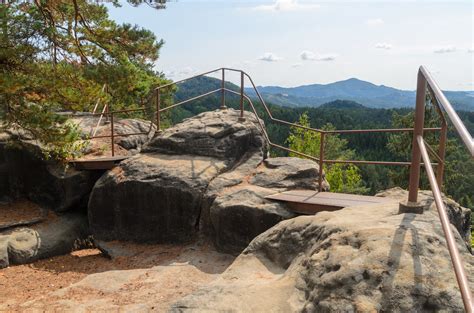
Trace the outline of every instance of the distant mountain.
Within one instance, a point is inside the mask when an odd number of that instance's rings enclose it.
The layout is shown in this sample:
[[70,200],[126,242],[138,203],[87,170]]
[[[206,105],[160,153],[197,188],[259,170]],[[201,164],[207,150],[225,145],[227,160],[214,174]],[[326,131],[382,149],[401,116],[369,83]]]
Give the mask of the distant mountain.
[[[315,84],[289,88],[274,86],[257,86],[258,90],[266,101],[283,106],[294,107],[317,107],[322,104],[338,100],[348,100],[357,102],[372,108],[391,108],[414,107],[416,94],[415,91],[402,90],[382,85],[377,85],[355,78],[328,84]],[[474,92],[456,91],[446,91],[445,94],[457,110],[474,111]],[[246,92],[250,95],[255,96],[254,90],[247,87]]]

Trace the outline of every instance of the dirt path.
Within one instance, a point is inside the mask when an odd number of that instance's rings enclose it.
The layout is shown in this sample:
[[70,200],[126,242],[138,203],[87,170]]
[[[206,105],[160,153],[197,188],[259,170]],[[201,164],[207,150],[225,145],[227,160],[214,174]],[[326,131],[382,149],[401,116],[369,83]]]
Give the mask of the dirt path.
[[124,255],[111,260],[103,256],[99,250],[93,249],[77,251],[70,254],[40,261],[27,265],[13,266],[0,271],[0,311],[23,311],[27,310],[50,311],[97,311],[123,309],[134,311],[165,311],[171,304],[205,284],[213,280],[229,266],[235,257],[217,252],[207,243],[195,243],[190,245],[150,245],[120,244]]

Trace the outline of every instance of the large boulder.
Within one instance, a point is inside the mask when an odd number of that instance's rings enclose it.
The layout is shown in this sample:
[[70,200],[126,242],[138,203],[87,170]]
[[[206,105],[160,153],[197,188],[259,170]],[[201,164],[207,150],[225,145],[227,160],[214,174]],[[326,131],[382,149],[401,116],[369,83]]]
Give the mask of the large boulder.
[[[240,253],[254,237],[283,220],[294,217],[284,204],[266,200],[265,196],[281,191],[300,188],[318,189],[319,165],[313,161],[294,158],[267,158],[267,145],[260,124],[252,114],[245,112],[245,120],[241,120],[239,111],[228,109],[202,113],[162,132],[143,147],[140,154],[121,163],[102,177],[95,186],[89,201],[89,219],[94,237],[104,241],[118,239],[127,240],[165,242],[180,242],[190,239],[199,231],[211,237],[220,251]],[[328,188],[327,182],[323,179],[324,189]]]
[[[263,166],[259,167],[253,176],[250,180],[250,183],[261,187],[278,188],[283,188],[287,190],[296,189],[308,189],[317,190],[319,186],[318,182],[319,172],[319,165],[313,161],[294,157],[278,157],[276,158],[268,158],[263,162]],[[322,182],[324,191],[329,190],[329,185],[325,179],[324,172]]]
[[225,191],[217,197],[210,208],[210,221],[213,228],[214,236],[214,241],[218,250],[223,252],[234,253],[240,252],[258,235],[277,224],[281,221],[295,216],[292,212],[287,209],[284,204],[266,200],[264,197],[276,192],[273,190],[252,185],[242,185]]
[[[334,212],[321,212],[314,216],[302,216],[281,222],[256,238],[252,242],[220,278],[173,305],[171,312],[200,312],[207,311],[230,312],[352,312],[385,311],[430,312],[434,311],[463,312],[463,306],[446,243],[437,213],[433,206],[423,214],[398,214],[398,203],[347,208]],[[460,251],[466,267],[468,277],[474,277],[474,259],[456,229],[452,227]],[[474,285],[471,279],[471,290]]]
[[18,228],[0,233],[0,268],[6,267],[12,264],[23,264],[33,262],[37,260],[68,253],[77,247],[79,242],[84,241],[89,234],[87,219],[86,215],[75,213],[66,213],[56,217],[52,213],[47,221],[31,227]]
[[239,121],[240,112],[233,109],[228,109],[202,113],[194,117],[185,120],[181,123],[173,127],[164,130],[162,134],[152,139],[143,149],[144,152],[156,152],[176,154],[186,154],[213,157],[226,160],[231,163],[237,162],[250,150],[260,150],[266,153],[267,145],[261,130],[254,116],[249,112],[245,112],[245,121]]
[[122,239],[127,240],[161,242],[180,242],[188,240],[196,234],[206,191],[210,182],[220,174],[233,168],[250,154],[258,159],[257,165],[262,161],[267,151],[267,147],[255,118],[247,112],[245,121],[239,120],[239,112],[231,109],[202,113],[162,132],[147,144],[140,154],[121,163],[115,168],[104,175],[96,184],[89,200],[89,219],[92,232],[97,239],[104,240]]
[[[292,189],[318,189],[319,165],[313,161],[290,157],[268,158],[263,161],[254,154],[233,169],[216,177],[209,186],[201,215],[201,229],[213,239],[218,250],[229,253],[239,253],[248,246],[252,239],[281,221],[296,216],[283,203],[267,200],[265,196]],[[327,181],[323,179],[324,189],[328,189]]]
[[0,168],[4,169],[1,176],[0,185],[0,196],[15,198],[25,197],[39,204],[55,211],[60,212],[71,210],[84,209],[87,205],[89,195],[96,180],[100,177],[101,173],[85,171],[78,171],[66,165],[50,160],[45,160],[41,150],[41,145],[30,138],[7,132],[2,135],[0,142]]
[[200,211],[202,197],[209,182],[220,172],[225,169],[225,162],[214,158],[184,155],[176,156],[156,153],[138,154],[122,162],[99,179],[90,196],[88,213],[91,230],[95,238],[102,240],[127,240],[157,242],[178,242],[189,240],[195,233]]

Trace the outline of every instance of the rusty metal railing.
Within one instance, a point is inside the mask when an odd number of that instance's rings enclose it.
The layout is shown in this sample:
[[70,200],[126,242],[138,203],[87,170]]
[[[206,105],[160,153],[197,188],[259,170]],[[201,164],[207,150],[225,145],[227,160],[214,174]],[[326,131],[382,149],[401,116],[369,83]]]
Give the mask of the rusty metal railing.
[[[458,284],[466,312],[470,313],[474,312],[474,301],[462,260],[456,245],[456,241],[452,232],[440,188],[442,180],[442,171],[438,166],[438,175],[435,174],[430,162],[429,153],[435,156],[438,160],[442,160],[440,168],[444,168],[444,161],[445,147],[447,135],[447,123],[443,110],[447,115],[472,157],[474,157],[474,140],[461,120],[431,75],[425,67],[421,66],[418,72],[417,87],[415,118],[415,128],[413,136],[412,157],[412,164],[410,170],[409,195],[408,199],[409,203],[417,203],[418,190],[420,175],[420,166],[421,160],[423,160],[438,212]],[[423,139],[423,131],[425,112],[425,98],[428,91],[431,95],[435,106],[443,124],[443,129],[440,140],[440,147],[443,146],[438,155]]]
[[[312,156],[277,144],[272,142],[267,133],[264,127],[260,127],[269,145],[278,149],[313,160],[319,164],[319,191],[322,191],[323,168],[325,163],[328,164],[340,163],[347,164],[366,164],[396,166],[410,166],[412,162],[382,161],[352,160],[339,160],[325,159],[325,137],[334,134],[375,133],[388,132],[392,133],[397,132],[413,132],[413,128],[372,129],[344,130],[325,130],[304,126],[275,118],[257,88],[250,75],[241,70],[229,68],[220,68],[195,75],[184,79],[166,84],[155,88],[156,110],[156,119],[157,129],[161,130],[161,113],[184,104],[210,95],[216,93],[221,93],[221,109],[226,109],[225,98],[226,92],[240,96],[240,119],[244,119],[244,99],[249,104],[258,122],[261,122],[251,98],[244,92],[245,78],[249,81],[252,88],[255,92],[260,103],[262,105],[270,120],[279,124],[298,128],[317,133],[321,136],[319,153],[319,157]],[[181,101],[165,108],[161,108],[161,96],[162,90],[196,78],[220,72],[221,76],[221,81],[220,88],[201,94],[186,100]],[[225,83],[225,71],[235,72],[240,74],[240,88],[239,92],[226,88]],[[444,131],[442,126],[437,128],[425,128],[424,131]],[[438,166],[438,170],[444,171],[444,167]],[[440,150],[445,149],[440,147]],[[432,165],[438,165],[437,163]]]
[[[250,76],[243,71],[229,68],[221,68],[165,85],[156,88],[157,122],[157,127],[160,131],[160,113],[190,101],[198,99],[220,91],[221,95],[221,109],[226,108],[225,97],[226,92],[240,96],[240,119],[244,119],[244,99],[248,102],[269,145],[313,160],[319,163],[319,190],[322,191],[323,163],[342,163],[410,166],[410,178],[409,201],[416,202],[419,182],[420,165],[424,165],[426,169],[445,236],[466,311],[473,312],[473,303],[472,296],[462,262],[455,244],[455,240],[450,228],[445,207],[442,201],[440,189],[443,181],[448,124],[442,110],[446,111],[470,153],[474,157],[474,141],[456,113],[427,70],[421,66],[418,77],[417,97],[414,128],[382,129],[350,130],[325,130],[307,127],[286,121],[274,118],[271,112]],[[325,136],[333,134],[376,133],[378,132],[413,132],[413,153],[411,162],[366,161],[362,160],[324,160],[325,146]],[[321,135],[319,157],[305,154],[274,143],[270,139],[259,117],[251,98],[244,93],[244,87],[245,77],[249,80],[256,94],[259,101],[263,106],[271,121],[317,133]],[[218,72],[222,71],[221,88],[209,92],[175,104],[165,108],[161,108],[160,99],[160,93],[162,89],[195,78]],[[424,128],[424,121],[425,99],[427,89],[433,96],[433,102],[441,120],[441,127],[435,128]],[[441,131],[438,154],[431,147],[427,150],[423,137],[423,131]],[[241,78],[240,92],[234,91],[225,87],[225,71],[240,72]],[[432,164],[427,151],[436,156],[438,163]],[[437,165],[437,175],[434,176],[433,165]]]
[[[156,118],[157,132],[161,132],[161,113],[176,107],[219,92],[221,93],[221,109],[226,109],[226,92],[240,96],[240,113],[239,120],[244,120],[244,102],[247,101],[266,140],[270,146],[316,161],[319,165],[319,190],[322,191],[323,168],[325,163],[329,164],[338,163],[410,166],[409,202],[416,203],[417,199],[421,165],[425,166],[446,240],[465,308],[467,312],[474,312],[473,300],[464,269],[450,226],[445,207],[441,197],[441,190],[444,172],[447,135],[447,121],[443,111],[444,110],[470,153],[474,158],[474,140],[428,71],[423,66],[419,69],[416,98],[415,123],[414,128],[370,129],[346,130],[325,130],[308,127],[275,118],[256,87],[251,77],[245,71],[229,68],[220,68],[167,84],[155,88]],[[412,160],[408,162],[355,160],[333,160],[325,159],[325,139],[327,135],[338,134],[382,133],[380,132],[413,132]],[[252,100],[244,91],[245,79],[248,79],[260,102],[271,121],[281,124],[317,133],[321,135],[319,154],[319,158],[273,143],[269,137]],[[221,87],[165,107],[161,109],[161,94],[162,90],[186,81],[221,71]],[[120,136],[127,136],[145,134],[149,133],[154,125],[150,122],[150,131],[128,134],[114,134],[114,114],[125,113],[137,111],[145,111],[144,107],[135,109],[105,112],[92,114],[110,116],[111,127],[110,135],[94,136],[90,139],[111,137],[112,155],[114,157],[114,138]],[[424,128],[425,100],[427,91],[432,95],[432,101],[441,119],[441,127],[429,128]],[[225,83],[225,71],[240,73],[240,88],[239,92],[226,88]],[[423,131],[441,131],[438,152],[425,143],[423,136]],[[428,152],[434,155],[439,163],[431,163]],[[437,175],[434,174],[433,165],[437,166]]]

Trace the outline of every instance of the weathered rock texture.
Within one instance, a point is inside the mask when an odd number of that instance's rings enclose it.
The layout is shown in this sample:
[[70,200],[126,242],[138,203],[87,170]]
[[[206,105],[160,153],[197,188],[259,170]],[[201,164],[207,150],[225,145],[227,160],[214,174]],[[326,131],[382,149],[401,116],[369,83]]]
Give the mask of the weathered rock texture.
[[210,112],[202,113],[195,117],[185,120],[181,123],[164,131],[161,135],[154,138],[143,148],[143,152],[158,152],[170,154],[183,154],[205,156],[221,159],[225,159],[230,165],[234,162],[238,162],[247,151],[262,151],[266,152],[267,147],[263,136],[255,119],[250,113],[246,112],[246,122],[238,122],[239,112],[232,109]]
[[[202,230],[213,238],[218,249],[230,253],[240,253],[250,242],[256,236],[281,221],[296,216],[288,210],[285,204],[265,199],[264,197],[281,191],[293,189],[318,189],[318,165],[313,161],[296,158],[268,158],[263,161],[253,156],[234,169],[217,177],[211,183],[206,194],[206,200],[203,206],[201,225]],[[323,179],[324,189],[328,189],[328,183]]]
[[78,243],[86,239],[89,233],[88,229],[87,218],[83,214],[73,213],[67,213],[60,216],[55,216],[51,215],[47,221],[32,227],[24,228],[18,228],[0,233],[0,268],[6,267],[12,264],[21,264],[30,263],[40,259],[51,257],[71,252],[76,247]]
[[[434,206],[423,214],[398,214],[398,204],[389,204],[347,208],[336,212],[321,212],[314,216],[297,217],[280,223],[254,239],[246,249],[219,279],[173,305],[172,312],[354,312],[402,312],[463,311],[463,306],[443,234]],[[474,259],[454,226],[452,228],[467,269],[467,277],[474,277]]]
[[23,136],[17,139],[18,134],[12,133],[4,133],[0,138],[0,169],[2,172],[0,183],[0,197],[3,196],[15,198],[25,197],[41,205],[53,210],[60,212],[83,208],[87,206],[88,197],[96,180],[100,177],[101,173],[84,171],[77,171],[70,167],[51,161],[44,160],[41,151],[41,146],[35,141]]
[[[457,230],[466,243],[469,249],[471,249],[471,210],[463,207],[453,200],[447,197],[443,193],[442,197],[447,211],[448,217],[451,223]],[[402,201],[408,199],[408,191],[397,187],[381,192],[376,196],[387,197]],[[420,190],[418,194],[418,200],[423,206],[435,209],[434,199],[432,195],[432,191],[426,190]]]
[[95,237],[102,240],[112,240],[116,239],[142,241],[169,242],[178,242],[188,240],[195,233],[196,225],[199,216],[202,196],[210,180],[225,168],[225,162],[210,157],[182,156],[173,156],[153,153],[139,155],[128,159],[115,168],[104,175],[96,184],[90,197],[88,214],[91,229]]
[[236,253],[242,251],[254,237],[281,221],[295,216],[282,204],[268,201],[263,197],[281,190],[300,188],[316,188],[319,169],[315,162],[293,158],[265,159],[268,148],[258,123],[253,115],[246,112],[246,121],[239,121],[239,112],[229,109],[203,113],[164,131],[144,146],[140,154],[123,162],[116,168],[104,175],[96,184],[89,200],[89,218],[93,234],[100,240],[111,240],[115,239],[162,242],[178,242],[190,239],[199,229],[212,237],[220,250]]

